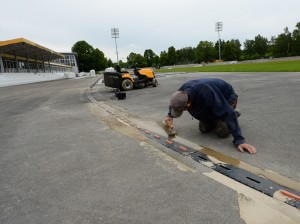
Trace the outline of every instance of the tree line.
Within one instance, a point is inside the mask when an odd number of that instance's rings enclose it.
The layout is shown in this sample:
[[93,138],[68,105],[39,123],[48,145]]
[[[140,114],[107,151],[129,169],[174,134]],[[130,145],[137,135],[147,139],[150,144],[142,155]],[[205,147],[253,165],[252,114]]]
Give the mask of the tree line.
[[[243,45],[243,49],[241,49],[241,42],[237,39],[232,39],[227,41],[223,40],[220,41],[221,59],[225,61],[236,61],[251,60],[263,58],[269,58],[295,56],[300,56],[300,22],[298,22],[292,32],[288,31],[288,27],[284,28],[283,32],[276,36],[272,36],[269,41],[265,36],[258,35],[253,39],[246,39]],[[187,47],[176,50],[174,46],[169,47],[167,51],[160,52],[160,55],[156,55],[151,49],[146,49],[143,55],[132,52],[127,56],[127,62],[119,61],[121,67],[127,68],[134,64],[140,67],[154,67],[159,68],[162,66],[212,62],[219,59],[219,42],[200,41],[196,47]],[[113,63],[111,59],[107,59],[102,51],[97,48],[95,49],[85,41],[77,41],[72,48],[72,52],[77,53],[79,62],[79,71],[89,71],[92,69],[99,71],[103,70],[108,67],[114,67],[117,63]]]

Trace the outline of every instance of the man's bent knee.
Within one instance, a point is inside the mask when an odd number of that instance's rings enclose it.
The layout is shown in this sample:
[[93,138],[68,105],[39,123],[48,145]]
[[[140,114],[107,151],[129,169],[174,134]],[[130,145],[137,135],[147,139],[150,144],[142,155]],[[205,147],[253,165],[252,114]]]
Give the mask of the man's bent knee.
[[200,132],[205,133],[211,131],[215,128],[216,124],[216,122],[214,121],[199,121],[199,128]]

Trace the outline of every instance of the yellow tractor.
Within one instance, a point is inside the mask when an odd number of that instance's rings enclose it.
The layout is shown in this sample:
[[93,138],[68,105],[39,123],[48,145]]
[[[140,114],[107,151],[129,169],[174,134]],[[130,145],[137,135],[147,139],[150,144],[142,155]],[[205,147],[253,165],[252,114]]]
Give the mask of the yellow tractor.
[[105,86],[114,88],[120,90],[126,91],[131,90],[134,88],[143,88],[148,86],[151,85],[155,88],[158,84],[157,80],[154,73],[152,69],[148,68],[139,69],[139,68],[134,67],[134,71],[133,74],[132,74],[127,71],[121,71],[120,67],[117,66],[115,70],[105,71],[104,74],[104,82]]

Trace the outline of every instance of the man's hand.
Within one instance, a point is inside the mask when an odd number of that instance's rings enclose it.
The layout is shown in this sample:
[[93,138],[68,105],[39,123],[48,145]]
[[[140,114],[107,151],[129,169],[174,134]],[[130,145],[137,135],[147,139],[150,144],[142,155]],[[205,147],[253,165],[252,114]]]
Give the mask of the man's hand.
[[170,130],[174,129],[173,128],[173,118],[168,116],[167,116],[164,121],[164,123],[167,129],[168,128]]
[[237,147],[240,152],[244,152],[244,150],[246,150],[251,154],[257,153],[256,152],[256,148],[248,144],[244,143],[239,145],[237,146],[239,147]]

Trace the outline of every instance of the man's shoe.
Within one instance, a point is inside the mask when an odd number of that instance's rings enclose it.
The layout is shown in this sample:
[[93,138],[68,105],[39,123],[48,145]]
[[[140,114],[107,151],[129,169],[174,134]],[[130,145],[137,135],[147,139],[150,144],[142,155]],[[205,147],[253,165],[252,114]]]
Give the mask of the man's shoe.
[[227,123],[223,121],[219,120],[218,119],[216,126],[215,131],[218,136],[222,138],[228,137],[230,133],[229,129],[228,131]]

